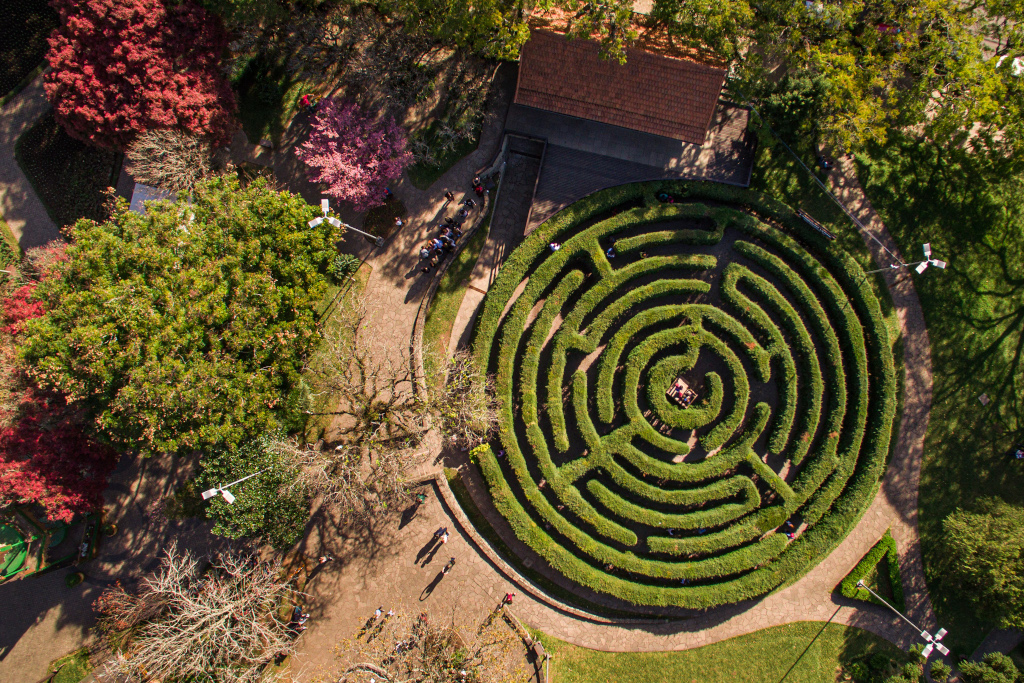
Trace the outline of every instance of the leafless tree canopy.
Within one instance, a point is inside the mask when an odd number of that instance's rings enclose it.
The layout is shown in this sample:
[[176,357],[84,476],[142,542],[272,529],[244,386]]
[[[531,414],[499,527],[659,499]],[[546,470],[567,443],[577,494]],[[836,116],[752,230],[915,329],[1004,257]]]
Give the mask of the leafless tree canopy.
[[293,652],[293,641],[287,630],[287,624],[278,619],[276,611],[284,599],[294,595],[290,585],[282,578],[279,564],[232,556],[223,557],[203,572],[199,560],[187,552],[181,553],[173,546],[167,550],[158,571],[142,581],[137,593],[130,593],[119,585],[109,589],[97,600],[96,607],[101,614],[100,627],[115,647],[115,656],[107,664],[107,680],[129,682],[159,680],[214,680],[235,683],[245,683],[264,680],[264,668],[273,658]]
[[414,390],[413,377],[406,358],[395,360],[369,350],[359,334],[365,323],[365,312],[359,303],[345,300],[331,317],[329,326],[323,330],[321,344],[307,364],[305,375],[312,391],[315,412],[333,419],[338,441],[320,449],[284,442],[278,445],[279,452],[298,465],[301,474],[295,483],[336,506],[352,522],[364,522],[395,507],[407,493],[405,470],[426,432],[425,404]]
[[465,349],[459,349],[452,356],[443,358],[437,365],[443,368],[445,379],[439,390],[432,392],[428,402],[429,411],[446,441],[461,447],[472,447],[490,439],[497,429],[497,401],[495,397],[493,378],[480,371],[470,352]]
[[317,351],[307,364],[306,371],[316,404],[319,409],[338,417],[343,442],[364,446],[373,450],[381,444],[417,443],[424,433],[424,403],[414,392],[414,379],[406,356],[396,361],[385,354],[372,353],[358,334],[365,325],[365,311],[359,303],[345,299],[331,319],[331,325],[322,331],[322,341]]
[[144,131],[126,150],[127,170],[138,182],[168,190],[192,192],[196,183],[210,173],[212,151],[208,142],[200,138],[181,131],[170,129]]
[[291,439],[275,442],[274,447],[284,460],[296,466],[299,472],[293,484],[314,496],[320,496],[324,502],[341,512],[347,522],[360,524],[368,522],[379,515],[395,509],[406,498],[408,489],[404,474],[405,462],[408,452],[404,444],[377,444],[373,450],[373,457],[368,457],[370,451],[359,446],[340,444],[321,449],[311,445],[301,446]]
[[524,664],[525,647],[514,632],[502,619],[499,611],[480,628],[470,643],[453,624],[436,624],[424,614],[416,617],[401,613],[365,627],[353,641],[342,644],[339,654],[350,663],[337,683],[367,683],[372,679],[394,683],[501,683],[528,680]]

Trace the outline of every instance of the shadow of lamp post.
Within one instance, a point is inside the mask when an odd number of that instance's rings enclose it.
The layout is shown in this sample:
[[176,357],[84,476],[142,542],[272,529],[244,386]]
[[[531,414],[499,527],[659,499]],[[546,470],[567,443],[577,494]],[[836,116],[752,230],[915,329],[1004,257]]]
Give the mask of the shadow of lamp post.
[[925,658],[929,657],[934,650],[938,650],[943,655],[949,655],[949,650],[940,641],[947,633],[946,629],[942,628],[933,635],[915,624],[899,611],[871,589],[862,580],[857,583],[858,587],[866,590],[919,632],[920,635],[927,643],[921,654]]

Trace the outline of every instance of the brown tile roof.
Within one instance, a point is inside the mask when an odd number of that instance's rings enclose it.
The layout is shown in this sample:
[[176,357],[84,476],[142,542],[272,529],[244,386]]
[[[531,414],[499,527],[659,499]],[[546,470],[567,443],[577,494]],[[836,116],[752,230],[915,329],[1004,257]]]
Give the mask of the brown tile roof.
[[612,60],[599,58],[599,44],[590,40],[569,40],[563,35],[536,29],[522,49],[515,103],[699,144],[703,144],[725,77],[725,70],[685,60],[671,58],[634,49],[627,50],[627,63],[623,66]]

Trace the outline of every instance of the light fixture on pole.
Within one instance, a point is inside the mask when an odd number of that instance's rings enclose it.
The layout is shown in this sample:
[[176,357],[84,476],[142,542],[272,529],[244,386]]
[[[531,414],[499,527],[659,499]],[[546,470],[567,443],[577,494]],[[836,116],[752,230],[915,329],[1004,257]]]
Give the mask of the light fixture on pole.
[[930,264],[938,268],[945,269],[947,264],[945,262],[931,257],[932,252],[930,243],[924,243],[923,249],[925,260],[917,264],[916,271],[920,274],[924,272]]
[[[324,197],[321,201],[321,207],[328,223],[336,228],[343,227],[347,230],[355,232],[373,240],[377,247],[382,247],[384,243],[384,238],[370,234],[356,228],[341,221],[335,217],[327,217],[329,210],[329,199]],[[308,222],[309,227],[313,228],[317,227],[323,223],[324,218],[318,217]]]
[[233,486],[239,484],[268,470],[264,469],[249,475],[224,486],[219,487],[207,490],[202,492],[202,496],[203,500],[207,500],[220,494],[228,504],[232,504],[237,499],[228,489]]
[[916,273],[921,274],[931,265],[941,269],[946,269],[947,263],[938,259],[931,258],[932,252],[930,242],[923,245],[925,260],[923,261],[911,263],[898,262],[887,267],[869,271],[865,274],[869,274],[915,266]]
[[920,636],[928,643],[922,651],[922,656],[926,658],[931,655],[934,650],[938,650],[942,655],[949,655],[949,650],[940,642],[947,633],[947,630],[943,628],[939,629],[934,635],[916,625],[894,607],[872,590],[861,579],[857,584],[858,588],[863,588],[889,608],[919,632]]

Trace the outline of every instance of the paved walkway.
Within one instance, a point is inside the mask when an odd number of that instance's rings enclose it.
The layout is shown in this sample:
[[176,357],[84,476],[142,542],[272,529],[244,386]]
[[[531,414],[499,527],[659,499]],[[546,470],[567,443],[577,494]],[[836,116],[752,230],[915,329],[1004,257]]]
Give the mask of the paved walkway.
[[534,141],[511,138],[506,161],[487,239],[468,280],[468,287],[454,322],[449,342],[449,353],[453,353],[457,347],[467,345],[474,321],[487,291],[497,275],[500,265],[522,239],[524,226],[527,222],[544,151],[544,145]]
[[173,543],[206,557],[214,550],[238,546],[209,532],[212,523],[193,519],[168,520],[161,511],[167,497],[191,475],[191,468],[170,457],[144,459],[125,455],[119,464],[104,495],[107,520],[117,523],[120,532],[112,538],[102,537],[99,556],[81,567],[87,581],[70,590],[63,582],[72,569],[61,569],[38,578],[18,580],[0,586],[0,602],[3,606],[0,622],[0,683],[22,683],[42,679],[50,661],[91,641],[89,631],[96,619],[91,605],[106,587],[118,580],[129,585],[157,566],[161,551]]
[[15,145],[18,138],[50,107],[43,88],[43,75],[40,75],[20,93],[0,110],[0,214],[7,223],[23,249],[40,246],[62,237],[59,229],[50,218],[27,178],[18,166],[15,156]]

